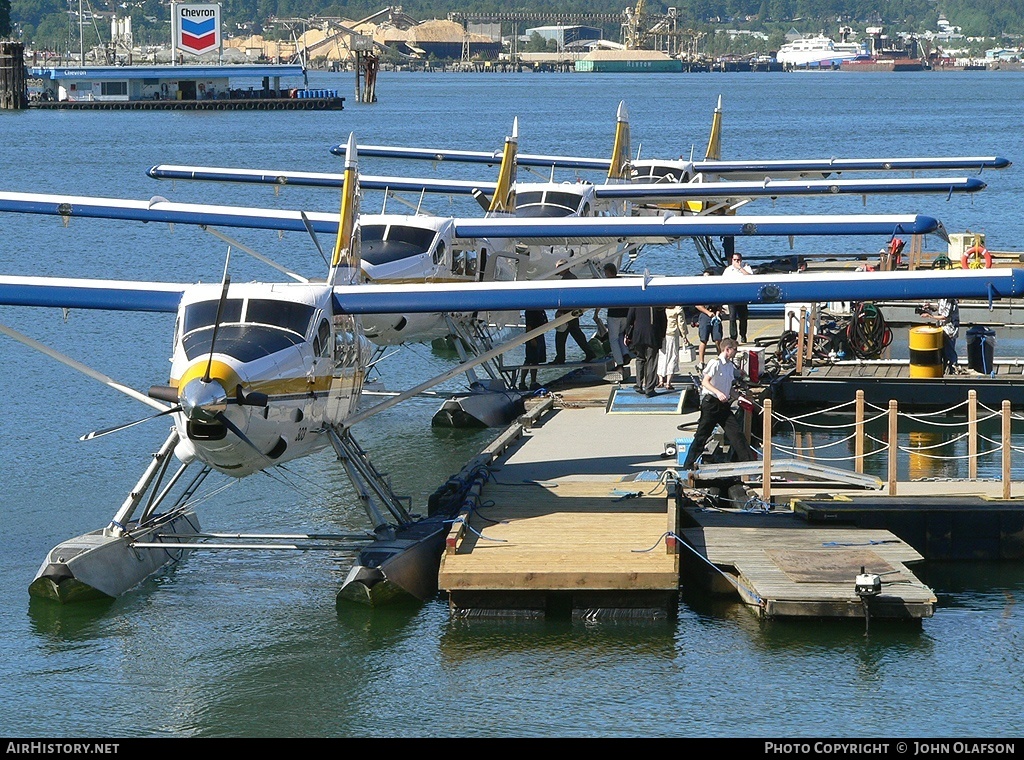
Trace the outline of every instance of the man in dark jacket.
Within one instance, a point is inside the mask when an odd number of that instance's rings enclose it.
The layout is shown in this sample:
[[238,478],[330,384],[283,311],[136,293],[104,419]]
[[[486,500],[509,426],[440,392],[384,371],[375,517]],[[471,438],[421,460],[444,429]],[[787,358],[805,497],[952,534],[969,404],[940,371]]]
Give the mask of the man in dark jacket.
[[655,396],[658,383],[657,366],[658,352],[664,341],[667,330],[667,315],[664,307],[643,306],[630,308],[627,313],[625,333],[627,345],[636,357],[636,390],[648,397]]
[[[556,352],[553,364],[564,364],[566,359],[566,346],[567,340],[570,335],[585,354],[585,361],[591,362],[598,357],[591,348],[583,331],[578,318],[575,318],[556,328],[555,344]],[[563,280],[574,280],[579,278],[568,268],[564,268],[559,275]],[[563,259],[556,262],[556,267],[563,267],[569,263]],[[554,313],[556,318],[572,310],[558,310]]]

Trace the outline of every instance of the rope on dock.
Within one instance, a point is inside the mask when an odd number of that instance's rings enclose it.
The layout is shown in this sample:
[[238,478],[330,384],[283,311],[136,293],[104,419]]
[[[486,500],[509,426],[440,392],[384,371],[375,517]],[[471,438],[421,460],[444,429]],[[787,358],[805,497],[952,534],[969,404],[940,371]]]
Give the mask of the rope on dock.
[[658,541],[648,549],[638,550],[631,550],[636,553],[647,553],[654,550],[667,538],[673,538],[677,544],[686,547],[695,556],[731,583],[741,595],[745,595],[756,601],[759,606],[764,606],[764,599],[751,589],[741,585],[737,579],[724,572],[687,542],[682,537],[671,531],[667,531],[659,537]]

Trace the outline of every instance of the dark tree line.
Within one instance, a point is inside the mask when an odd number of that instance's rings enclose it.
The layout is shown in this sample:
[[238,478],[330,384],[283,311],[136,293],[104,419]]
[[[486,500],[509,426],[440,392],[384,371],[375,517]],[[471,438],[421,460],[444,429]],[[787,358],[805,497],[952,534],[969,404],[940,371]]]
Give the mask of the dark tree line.
[[[666,2],[647,0],[644,10],[650,14],[666,14],[669,5],[677,9],[679,26],[703,32],[712,38],[715,29],[737,28],[764,32],[778,40],[787,31],[837,33],[840,24],[862,31],[865,25],[885,25],[890,32],[922,32],[936,29],[939,12],[968,36],[1024,35],[1024,0],[922,0],[670,0]],[[340,17],[358,21],[388,6],[363,0],[221,0],[225,35],[262,33],[271,38],[290,34],[284,25],[269,23],[274,18]],[[76,49],[78,44],[77,2],[65,0],[0,0],[0,38],[18,34],[32,47],[51,50]],[[511,8],[505,0],[464,0],[453,6],[449,0],[403,0],[403,12],[417,19],[446,18],[450,12],[501,12],[622,14],[627,7],[634,8],[636,3],[619,0],[538,0]],[[85,10],[131,13],[136,45],[161,45],[169,43],[168,6],[158,0],[129,0],[127,10],[119,0],[82,0]],[[86,24],[86,44],[90,47],[109,34],[109,23]],[[605,35],[618,40],[616,24],[604,24]]]

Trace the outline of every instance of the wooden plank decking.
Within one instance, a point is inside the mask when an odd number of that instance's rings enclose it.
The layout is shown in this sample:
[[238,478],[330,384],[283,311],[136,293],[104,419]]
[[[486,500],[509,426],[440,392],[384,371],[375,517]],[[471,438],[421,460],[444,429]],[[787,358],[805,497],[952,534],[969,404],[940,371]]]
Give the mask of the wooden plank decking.
[[762,616],[864,617],[865,608],[853,585],[861,567],[885,578],[883,593],[869,601],[871,617],[921,618],[933,615],[936,597],[905,565],[922,559],[920,554],[889,531],[812,526],[788,508],[767,515],[707,513],[675,492],[688,487],[686,475],[675,471],[675,458],[664,456],[664,444],[677,438],[676,424],[694,419],[695,413],[607,415],[608,384],[559,391],[556,404],[539,419],[504,438],[509,442],[491,464],[493,478],[484,484],[477,500],[452,526],[438,576],[439,589],[447,593],[454,616],[546,615],[660,617],[675,615],[680,586],[706,574],[732,578],[729,590]]
[[933,591],[915,577],[905,564],[921,561],[923,556],[889,531],[848,528],[768,527],[747,527],[729,526],[692,528],[682,531],[686,543],[729,578],[744,601],[762,617],[812,616],[817,617],[865,617],[864,601],[855,591],[855,578],[862,571],[882,577],[882,593],[868,600],[871,617],[924,619],[933,615],[937,599]]

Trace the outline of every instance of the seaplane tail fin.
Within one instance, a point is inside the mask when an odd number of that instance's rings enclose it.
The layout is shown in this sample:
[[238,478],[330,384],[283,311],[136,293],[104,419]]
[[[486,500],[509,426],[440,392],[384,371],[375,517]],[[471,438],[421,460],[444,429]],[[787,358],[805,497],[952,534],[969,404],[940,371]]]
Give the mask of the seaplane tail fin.
[[346,155],[337,234],[332,257],[328,282],[333,285],[354,283],[360,268],[360,254],[358,221],[359,207],[358,167],[356,146],[354,134],[350,134]]
[[501,213],[514,214],[516,209],[515,196],[515,184],[517,177],[518,127],[518,118],[516,117],[513,123],[512,134],[506,139],[498,175],[497,185],[487,213]]
[[[705,160],[721,160],[722,99],[720,94],[714,111]],[[711,203],[699,201],[687,201],[684,206],[688,212],[694,214],[702,214],[712,207]],[[720,213],[736,213],[724,208]]]
[[705,160],[721,160],[721,146],[722,108],[722,98],[720,95],[713,115],[712,124],[706,153]]
[[627,110],[623,101],[618,106],[615,136],[607,180],[608,183],[630,181],[632,171],[631,158],[630,129]]

